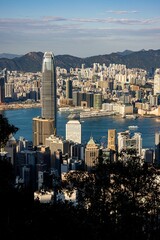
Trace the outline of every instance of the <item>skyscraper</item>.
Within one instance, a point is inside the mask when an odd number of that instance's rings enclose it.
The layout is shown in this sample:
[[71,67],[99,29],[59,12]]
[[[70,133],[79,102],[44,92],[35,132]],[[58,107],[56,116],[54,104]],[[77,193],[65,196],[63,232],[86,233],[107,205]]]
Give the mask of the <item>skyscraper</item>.
[[94,96],[94,104],[93,105],[94,109],[98,110],[101,109],[102,109],[102,94],[100,93],[95,93]]
[[66,124],[66,140],[70,140],[76,143],[80,143],[81,145],[81,124],[79,120],[69,120]]
[[68,79],[66,81],[66,98],[68,99],[72,99],[72,80]]
[[154,76],[154,95],[159,94],[160,94],[160,69],[156,69]]
[[160,131],[158,132],[156,132],[155,135],[155,161],[156,165],[158,165],[159,167],[160,163]]
[[56,114],[57,110],[56,91],[56,72],[55,68],[54,57],[52,52],[45,52],[43,57],[42,70],[42,79],[41,100],[42,106],[41,113],[41,117],[33,118],[33,145],[36,146],[40,144],[46,145],[45,144],[45,139],[51,135],[56,133]]
[[54,119],[54,126],[56,129],[56,113],[57,109],[56,104],[56,74],[54,61],[54,57],[52,53],[53,52],[45,52],[43,57],[42,72],[42,88],[41,93],[42,111],[42,118],[49,119]]
[[90,139],[87,144],[85,150],[85,170],[89,172],[91,171],[94,166],[98,163],[99,149],[98,145],[94,142],[93,137],[90,137]]
[[142,140],[141,133],[137,133],[135,132],[133,136],[131,136],[130,131],[126,130],[125,132],[119,132],[118,135],[118,150],[119,154],[122,150],[135,150],[137,154],[141,155],[142,147]]
[[112,150],[116,151],[116,130],[114,129],[108,129],[108,148]]

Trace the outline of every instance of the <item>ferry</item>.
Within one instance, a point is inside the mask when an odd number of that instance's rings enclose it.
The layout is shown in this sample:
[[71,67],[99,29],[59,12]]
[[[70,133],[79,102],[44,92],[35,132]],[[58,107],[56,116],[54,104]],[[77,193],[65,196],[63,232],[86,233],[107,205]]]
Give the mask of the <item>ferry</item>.
[[138,129],[138,126],[136,125],[132,125],[130,126],[127,127],[131,130],[135,130]]
[[68,119],[72,119],[70,120],[74,119],[72,120],[76,119],[79,119],[80,117],[81,116],[77,113],[72,113],[68,115]]
[[138,118],[138,116],[133,114],[125,114],[127,115],[122,115],[122,118],[130,119],[134,119],[134,120]]
[[88,118],[101,117],[105,117],[113,115],[115,115],[115,113],[114,112],[110,112],[102,111],[104,112],[100,111],[102,112],[98,111],[87,111],[85,112],[81,112],[80,114],[80,118]]

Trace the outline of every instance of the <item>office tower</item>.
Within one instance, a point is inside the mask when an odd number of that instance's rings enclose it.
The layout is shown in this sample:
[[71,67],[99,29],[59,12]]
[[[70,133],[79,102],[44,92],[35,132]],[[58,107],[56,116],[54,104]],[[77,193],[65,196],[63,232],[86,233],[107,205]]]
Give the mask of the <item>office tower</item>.
[[78,106],[78,98],[79,92],[77,91],[73,91],[73,104],[74,106]]
[[98,145],[97,146],[93,139],[93,137],[90,137],[90,139],[87,144],[85,150],[85,170],[89,172],[91,171],[94,166],[98,163],[99,150]]
[[43,57],[42,70],[42,79],[41,100],[42,106],[41,113],[41,117],[33,118],[33,145],[35,146],[41,144],[45,144],[45,140],[47,136],[48,137],[52,134],[56,135],[56,114],[57,110],[56,91],[56,75],[54,59],[52,52],[45,52]]
[[69,79],[67,79],[66,82],[66,98],[68,99],[72,99],[72,81]]
[[66,124],[66,140],[70,140],[76,143],[81,143],[81,124],[79,120],[69,120]]
[[160,69],[156,69],[154,77],[154,95],[159,94],[160,94]]
[[51,153],[52,156],[53,152],[57,151],[58,149],[62,151],[62,154],[68,154],[69,152],[69,146],[70,142],[66,140],[65,140],[61,137],[53,135],[50,135],[50,136],[46,138],[45,145],[48,146],[49,146]]
[[100,93],[95,93],[94,96],[94,109],[98,110],[102,109],[102,94]]
[[116,130],[114,129],[108,129],[108,148],[112,150],[116,151]]
[[39,145],[38,147],[37,145],[36,152],[36,158],[37,156],[36,167],[37,171],[41,171],[45,170],[45,171],[50,169],[50,150],[49,146],[47,146]]
[[156,132],[155,135],[155,161],[156,165],[158,165],[159,167],[160,163],[160,132]]
[[16,162],[16,175],[20,176],[24,181],[24,186],[27,187],[31,187],[33,191],[34,190],[36,189],[36,164],[37,158],[36,151],[25,150],[17,153]]
[[75,143],[71,145],[70,148],[71,158],[76,158],[80,160],[84,160],[84,146],[83,145],[78,143]]
[[129,131],[124,131],[126,132],[122,132],[118,133],[118,152],[121,152],[121,150],[135,150],[137,154],[141,155],[142,145],[142,140],[141,133],[134,133],[134,134],[131,138],[130,133]]
[[153,163],[154,153],[154,149],[150,148],[144,148],[146,149],[142,149],[142,159],[144,159],[144,162],[150,165],[154,164]]
[[82,92],[78,92],[78,106],[82,106],[83,104],[84,101],[85,103],[86,99],[86,93],[81,91]]
[[54,119],[54,126],[56,129],[56,114],[57,110],[56,99],[56,74],[54,60],[53,54],[50,52],[45,52],[43,59],[42,70],[42,90],[41,94],[42,108],[42,114],[41,112],[42,118],[49,119]]
[[53,134],[55,134],[54,129],[54,123],[53,119],[44,119],[40,117],[35,117],[37,118],[33,118],[33,144],[34,146],[41,145],[45,145],[45,142],[46,138]]
[[93,107],[93,98],[94,94],[91,92],[87,92],[86,95],[86,100],[88,109],[89,108]]

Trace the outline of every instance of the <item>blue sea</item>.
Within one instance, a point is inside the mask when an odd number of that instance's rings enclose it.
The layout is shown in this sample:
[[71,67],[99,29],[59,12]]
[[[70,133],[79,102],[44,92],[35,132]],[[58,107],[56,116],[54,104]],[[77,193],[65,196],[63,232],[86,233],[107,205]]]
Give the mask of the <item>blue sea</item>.
[[[155,132],[160,131],[160,121],[157,121],[157,118],[138,118],[134,120],[132,119],[125,119],[113,116],[109,116],[105,117],[89,118],[81,120],[82,132],[82,143],[88,142],[91,135],[95,141],[100,144],[106,144],[108,135],[108,129],[116,129],[116,133],[128,130],[128,125],[137,125],[138,129],[131,131],[131,135],[135,132],[140,132],[143,138],[142,143],[142,148],[154,148],[155,140]],[[29,109],[6,110],[5,115],[8,119],[9,123],[14,125],[19,128],[18,132],[14,136],[17,140],[21,136],[30,141],[32,141],[32,120],[33,118],[41,115],[41,108],[27,108]],[[57,134],[65,139],[65,132],[66,124],[69,119],[67,117],[69,114],[69,112],[57,112]]]

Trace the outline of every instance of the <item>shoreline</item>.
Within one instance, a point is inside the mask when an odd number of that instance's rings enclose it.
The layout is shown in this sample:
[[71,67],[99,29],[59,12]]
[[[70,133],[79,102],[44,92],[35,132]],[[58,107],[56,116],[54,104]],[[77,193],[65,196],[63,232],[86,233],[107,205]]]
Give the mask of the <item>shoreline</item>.
[[[32,108],[39,108],[41,107],[41,103],[13,103],[9,104],[5,103],[6,104],[0,104],[0,111],[11,110],[25,109]],[[152,115],[137,115],[138,118],[157,118],[160,122],[160,116]],[[94,117],[102,117],[102,116],[99,116],[94,115]],[[113,116],[113,115],[110,115],[106,114],[105,116]],[[115,116],[120,117],[119,115],[114,115]],[[72,111],[68,110],[68,112],[72,112],[73,110]],[[89,117],[86,118],[90,118],[92,117],[93,119],[93,116]],[[86,117],[81,117],[84,118]],[[103,114],[103,116],[103,118],[104,116]]]
[[13,103],[11,104],[1,104],[0,107],[0,111],[9,110],[26,109],[29,108],[36,108],[41,107],[41,104],[39,103]]

